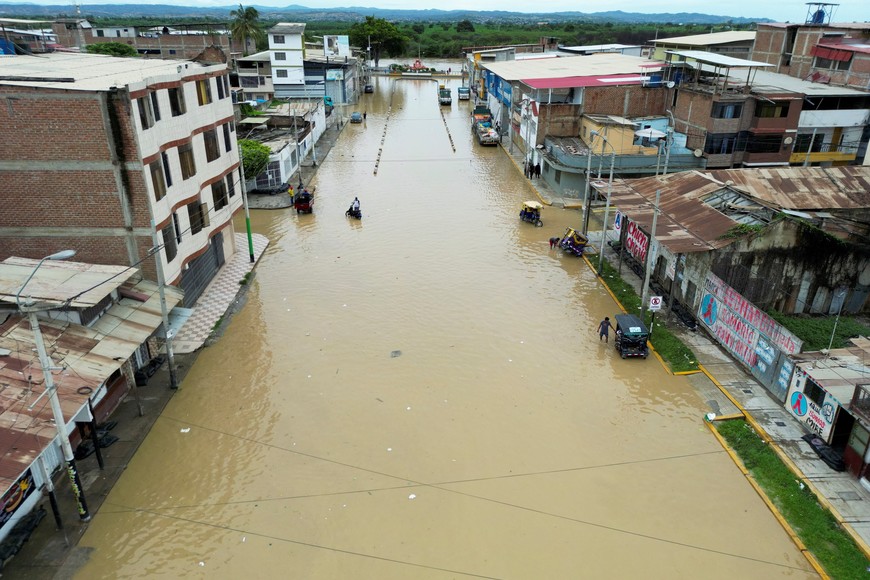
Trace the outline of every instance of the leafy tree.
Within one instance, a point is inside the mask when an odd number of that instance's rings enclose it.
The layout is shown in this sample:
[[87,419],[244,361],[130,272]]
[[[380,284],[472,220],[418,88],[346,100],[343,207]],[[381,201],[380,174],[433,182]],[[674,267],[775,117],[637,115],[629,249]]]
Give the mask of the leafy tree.
[[270,148],[254,140],[243,139],[239,139],[238,144],[242,159],[242,164],[245,177],[246,180],[252,180],[265,171],[271,152]]
[[425,30],[425,26],[422,24],[418,23],[413,25],[412,28],[413,31],[418,34],[422,34]]
[[360,46],[371,46],[371,56],[377,68],[382,52],[388,56],[400,56],[403,52],[407,43],[407,39],[395,25],[384,19],[367,16],[364,22],[358,22],[351,26],[348,32],[350,44]]
[[474,32],[475,28],[471,21],[467,19],[457,22],[456,29],[457,32]]
[[248,55],[247,48],[249,43],[249,39],[254,39],[256,45],[256,42],[263,39],[264,34],[259,21],[259,13],[255,8],[251,7],[246,8],[239,4],[239,9],[230,12],[230,16],[233,20],[230,25],[230,32],[233,37],[237,39],[242,39],[244,44],[244,54]]
[[87,52],[90,53],[100,54],[118,57],[135,57],[139,56],[137,49],[129,45],[117,42],[107,42],[103,43],[98,43],[87,45]]

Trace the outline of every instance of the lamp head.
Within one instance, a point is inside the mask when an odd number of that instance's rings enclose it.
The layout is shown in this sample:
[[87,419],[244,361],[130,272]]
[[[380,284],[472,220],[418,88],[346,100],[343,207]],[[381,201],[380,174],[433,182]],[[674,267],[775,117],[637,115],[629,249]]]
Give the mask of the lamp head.
[[63,250],[50,255],[44,259],[51,260],[65,260],[70,258],[76,255],[76,250],[69,249]]

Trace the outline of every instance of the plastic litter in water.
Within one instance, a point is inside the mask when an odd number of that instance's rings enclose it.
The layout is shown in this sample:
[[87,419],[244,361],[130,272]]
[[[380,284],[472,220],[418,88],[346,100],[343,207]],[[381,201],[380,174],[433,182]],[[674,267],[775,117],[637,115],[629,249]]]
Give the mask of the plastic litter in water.
[[391,358],[395,358],[400,356],[402,355],[402,351],[400,350],[392,350],[390,354]]
[[184,428],[180,429],[181,434],[182,433],[186,433],[190,432],[191,429],[189,428]]
[[416,498],[416,494],[410,494],[408,498],[410,500],[412,500]]
[[391,446],[390,448],[389,446],[387,449],[388,452],[391,452],[392,450]]
[[411,409],[411,407],[409,406],[405,408],[407,409],[405,410],[410,411]]
[[204,567],[205,565],[204,561],[200,561],[198,565],[201,567]]

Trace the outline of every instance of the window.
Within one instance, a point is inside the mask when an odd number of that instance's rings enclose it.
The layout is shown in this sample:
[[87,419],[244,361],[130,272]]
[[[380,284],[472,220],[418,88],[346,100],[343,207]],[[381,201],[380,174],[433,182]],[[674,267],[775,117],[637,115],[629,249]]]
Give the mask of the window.
[[274,55],[276,61],[285,61],[286,59],[286,53],[282,52],[275,52]]
[[177,88],[172,88],[168,89],[168,93],[171,113],[173,117],[183,115],[186,111],[183,89],[181,86]]
[[177,256],[177,246],[174,223],[170,221],[161,231],[164,249],[165,251],[167,263],[171,262]]
[[746,151],[750,153],[776,153],[780,151],[782,143],[783,135],[750,135],[746,145]]
[[161,166],[162,164],[160,160],[157,160],[149,164],[149,168],[151,176],[153,189],[156,201],[161,200],[166,194],[166,185],[164,179],[164,173]]
[[197,201],[187,204],[187,208],[191,234],[194,235],[202,231],[205,224],[205,217],[202,206],[198,201]]
[[230,123],[227,123],[222,126],[224,139],[225,147],[226,152],[231,152],[232,148],[230,133]]
[[177,211],[172,214],[176,238],[177,243],[180,244],[182,240],[182,233],[178,216]]
[[168,156],[166,152],[161,152],[161,159],[165,178],[166,186],[171,188],[172,184],[172,180],[170,171],[169,162]]
[[276,77],[281,78],[287,78],[288,76],[288,71],[283,69],[279,69],[275,71],[276,75]]
[[97,37],[105,37],[105,33],[104,30],[97,30]]
[[810,134],[800,134],[796,136],[793,152],[797,153],[816,152],[821,152],[825,136],[824,134],[818,133],[816,135]]
[[211,129],[203,132],[204,143],[206,152],[206,157],[208,162],[212,162],[220,157],[220,153],[215,130]]
[[740,118],[742,114],[743,104],[741,103],[723,103],[714,103],[712,114],[712,118],[723,119],[736,119]]
[[152,106],[152,99],[148,96],[137,99],[140,121],[142,129],[146,130],[152,127],[155,123],[154,112]]
[[223,75],[220,79],[224,86],[225,96],[229,96],[230,94],[229,75]]
[[206,105],[211,103],[212,101],[210,85],[210,79],[204,79],[202,80],[196,81],[197,95],[199,105]]
[[705,145],[704,151],[709,154],[730,154],[734,152],[737,138],[737,134],[708,134]]
[[228,205],[228,198],[226,185],[223,180],[219,180],[211,185],[212,192],[213,204],[215,211],[222,209]]
[[169,53],[170,55],[174,55],[176,54],[176,50],[174,49],[169,49]]
[[155,91],[150,93],[151,100],[155,122],[160,121],[161,117],[160,115],[157,91]]
[[820,386],[808,378],[803,388],[804,395],[820,407],[823,405],[826,393]]
[[225,88],[221,77],[216,77],[216,81],[218,97],[219,100],[225,98],[224,89]]
[[229,197],[232,198],[236,193],[234,177],[235,172],[230,172],[226,177],[227,189],[229,193]]
[[283,35],[273,35],[273,42],[276,44],[284,44],[285,42],[285,36]]
[[196,169],[192,144],[190,143],[179,145],[178,150],[179,159],[181,167],[182,179],[186,180],[196,174]]
[[756,104],[756,109],[755,116],[761,118],[783,118],[788,116],[789,104],[788,102],[770,103],[765,102]]
[[850,69],[851,59],[851,55],[849,59],[837,61],[820,57],[816,57],[814,63],[814,68],[819,68],[823,69],[847,71]]

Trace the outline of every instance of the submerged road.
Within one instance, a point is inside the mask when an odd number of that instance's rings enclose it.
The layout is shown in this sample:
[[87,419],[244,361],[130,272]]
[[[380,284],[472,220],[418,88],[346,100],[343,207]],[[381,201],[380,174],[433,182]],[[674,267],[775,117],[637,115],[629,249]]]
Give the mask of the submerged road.
[[[577,211],[544,208],[542,229],[518,220],[520,204],[534,196],[507,156],[498,148],[481,148],[471,139],[469,102],[456,102],[441,116],[433,82],[375,78],[376,90],[358,106],[368,114],[365,124],[347,126],[317,175],[315,214],[299,216],[291,210],[254,212],[254,227],[273,241],[257,268],[244,308],[232,319],[223,338],[203,352],[80,542],[90,552],[79,578],[518,578],[810,578],[813,571],[701,420],[707,408],[684,378],[669,376],[655,359],[623,360],[594,333],[598,320],[616,314],[616,306],[581,261],[550,250],[547,240],[580,223]],[[343,213],[355,195],[362,202],[363,221],[348,220]]]

